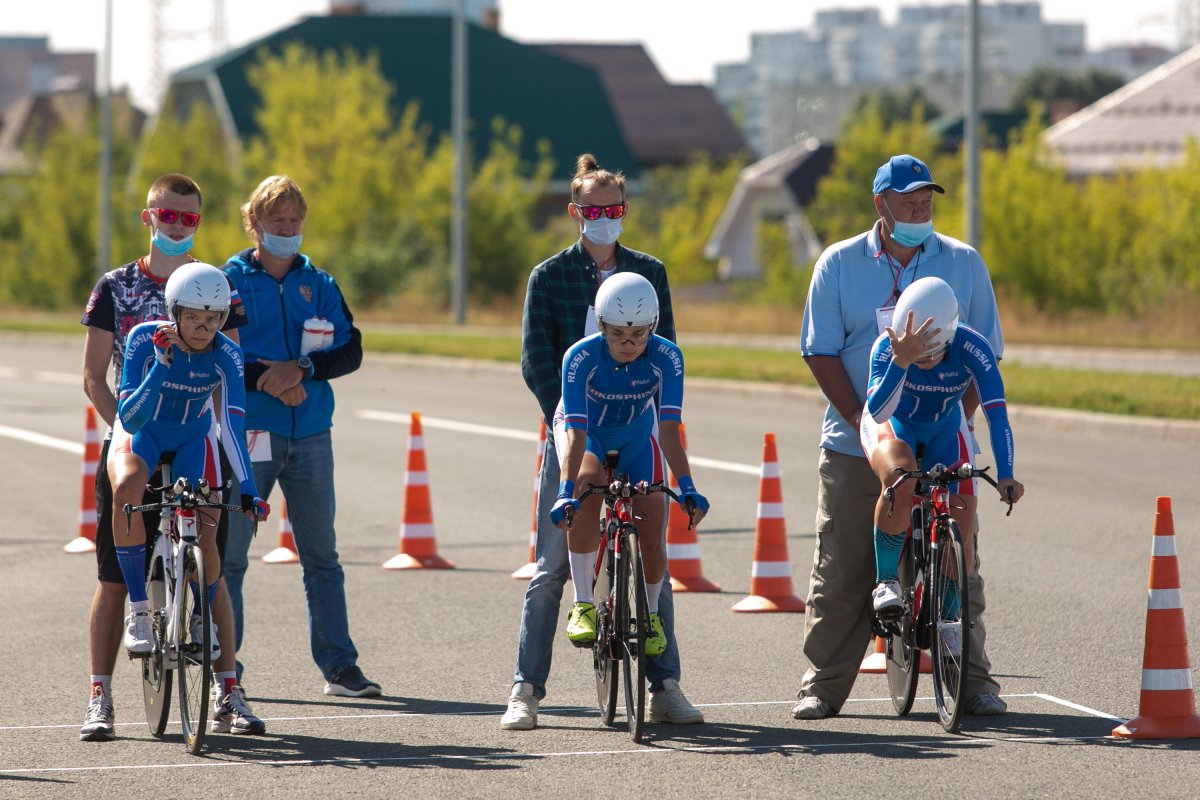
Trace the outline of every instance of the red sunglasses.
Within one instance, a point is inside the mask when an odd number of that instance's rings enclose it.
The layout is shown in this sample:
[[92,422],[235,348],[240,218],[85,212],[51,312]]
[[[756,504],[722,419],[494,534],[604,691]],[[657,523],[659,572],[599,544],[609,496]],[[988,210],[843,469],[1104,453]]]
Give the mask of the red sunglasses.
[[626,211],[626,202],[606,206],[590,205],[581,205],[577,203],[573,203],[585,220],[594,221],[598,219],[602,214],[609,219],[616,220],[622,219],[625,215]]
[[168,225],[176,224],[177,221],[186,227],[195,227],[199,224],[201,217],[200,213],[179,211],[165,208],[151,208],[147,210],[154,212],[158,217],[161,223]]

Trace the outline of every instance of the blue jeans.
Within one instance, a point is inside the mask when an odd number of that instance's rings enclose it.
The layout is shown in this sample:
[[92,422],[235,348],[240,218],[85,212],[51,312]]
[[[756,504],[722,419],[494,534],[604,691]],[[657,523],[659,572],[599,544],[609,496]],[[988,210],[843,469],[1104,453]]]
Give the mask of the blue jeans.
[[[331,433],[326,432],[295,440],[271,433],[271,460],[252,462],[255,483],[261,497],[269,497],[277,480],[282,489],[302,570],[308,613],[311,651],[315,662],[327,680],[332,680],[345,669],[357,663],[358,654],[349,634],[343,571],[338,558],[334,526],[335,500],[333,476],[334,469]],[[243,582],[248,563],[248,553],[254,532],[253,525],[244,514],[231,514],[224,570],[236,622],[236,646],[240,649],[243,639]]]
[[[537,540],[535,545],[536,569],[527,589],[523,603],[517,661],[513,683],[527,682],[533,685],[535,697],[544,698],[551,665],[552,653],[564,585],[571,580],[565,531],[558,529],[549,521],[549,512],[556,498],[560,476],[560,468],[552,436],[547,438],[539,479],[539,499]],[[680,658],[674,632],[673,600],[669,576],[665,575],[659,602],[659,612],[667,639],[667,648],[661,656],[647,659],[647,672],[651,691],[658,691],[666,678],[680,678]]]

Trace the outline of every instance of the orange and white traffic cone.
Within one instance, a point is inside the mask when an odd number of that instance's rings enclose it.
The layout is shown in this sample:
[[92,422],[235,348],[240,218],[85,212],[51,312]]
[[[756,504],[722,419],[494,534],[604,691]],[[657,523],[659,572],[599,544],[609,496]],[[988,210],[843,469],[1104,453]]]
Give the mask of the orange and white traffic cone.
[[1112,734],[1116,738],[1142,739],[1200,738],[1200,717],[1196,713],[1187,640],[1170,497],[1158,497],[1152,548],[1139,712],[1137,717],[1113,729]]
[[731,607],[734,612],[804,612],[805,603],[793,593],[790,561],[788,556],[782,498],[781,479],[774,433],[765,433],[764,440],[754,555],[752,569],[751,594]]
[[419,412],[412,412],[411,417],[403,510],[398,554],[381,566],[385,569],[394,570],[419,569],[449,569],[454,567],[453,563],[441,557],[437,553],[420,416]]
[[[668,501],[669,508],[666,535],[666,549],[672,590],[676,592],[720,592],[719,585],[705,578],[702,573],[698,535],[694,528],[689,529],[688,514],[675,501]],[[679,487],[675,474],[669,473],[669,487],[678,494]],[[680,423],[680,437],[683,450],[687,450],[685,427]]]
[[512,579],[531,579],[536,569],[536,546],[538,523],[538,513],[540,502],[540,474],[543,462],[546,439],[546,425],[543,417],[539,421],[539,437],[537,446],[536,463],[534,474],[532,522],[529,538],[529,562],[511,574]]
[[[874,640],[874,650],[864,658],[858,671],[861,674],[886,674],[886,642],[883,638],[876,636]],[[932,674],[932,661],[928,651],[922,649],[921,653],[919,670],[921,674]]]
[[95,544],[97,524],[96,493],[95,482],[99,459],[99,439],[97,431],[95,409],[89,405],[86,410],[85,421],[85,441],[81,487],[79,528],[78,536],[63,547],[63,552],[70,554],[89,553],[97,550]]
[[262,562],[270,564],[282,564],[299,563],[299,557],[295,546],[293,530],[288,515],[286,501],[281,503],[279,545],[261,558]]

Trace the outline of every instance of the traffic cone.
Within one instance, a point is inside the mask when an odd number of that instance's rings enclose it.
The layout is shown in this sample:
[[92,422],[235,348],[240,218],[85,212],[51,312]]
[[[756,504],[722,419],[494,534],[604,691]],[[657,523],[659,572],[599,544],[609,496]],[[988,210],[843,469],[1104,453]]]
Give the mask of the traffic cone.
[[[719,592],[721,587],[702,575],[699,544],[697,532],[694,528],[689,529],[688,515],[678,503],[669,500],[668,521],[666,535],[666,549],[672,590],[676,592]],[[669,473],[669,487],[678,493],[679,487],[675,474]],[[687,450],[685,427],[681,423],[679,429],[682,448]]]
[[400,533],[398,554],[381,566],[385,569],[397,570],[414,569],[449,569],[454,567],[453,563],[437,555],[422,432],[419,412],[412,412],[408,447],[408,457],[405,478],[404,503]]
[[1177,557],[1170,497],[1157,497],[1157,503],[1149,579],[1148,603],[1139,712],[1138,717],[1112,729],[1113,737],[1143,739],[1200,738],[1200,716],[1196,715]]
[[511,578],[516,579],[531,579],[536,569],[536,546],[538,522],[538,513],[540,501],[540,474],[542,467],[546,438],[546,427],[544,418],[540,418],[539,423],[539,437],[537,446],[536,463],[534,475],[532,520],[529,541],[529,559],[528,563],[512,573]]
[[298,563],[299,559],[295,545],[293,532],[287,510],[286,501],[281,504],[279,546],[262,557],[262,562],[270,564],[283,564]]
[[[874,650],[864,658],[858,671],[861,674],[886,674],[886,640],[877,636],[875,640]],[[932,661],[928,650],[922,650],[919,670],[921,674],[932,674]]]
[[95,482],[99,459],[99,440],[97,431],[95,409],[89,405],[86,410],[85,420],[85,442],[81,485],[80,512],[78,536],[63,547],[64,552],[70,554],[90,553],[96,550],[95,544],[97,523],[96,496]]
[[774,433],[765,433],[764,440],[754,554],[752,567],[751,594],[732,607],[733,612],[804,612],[805,603],[793,593],[790,563],[787,550],[780,475]]

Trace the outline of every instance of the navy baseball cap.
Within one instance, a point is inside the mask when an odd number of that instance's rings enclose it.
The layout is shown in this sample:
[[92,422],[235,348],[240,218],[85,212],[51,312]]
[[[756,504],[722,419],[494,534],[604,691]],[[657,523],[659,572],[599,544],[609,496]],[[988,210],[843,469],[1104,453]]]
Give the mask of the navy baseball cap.
[[892,157],[877,170],[873,185],[873,194],[877,195],[888,189],[901,193],[907,193],[922,188],[928,187],[940,193],[945,193],[944,188],[933,181],[928,168],[925,163],[911,155],[903,154]]

